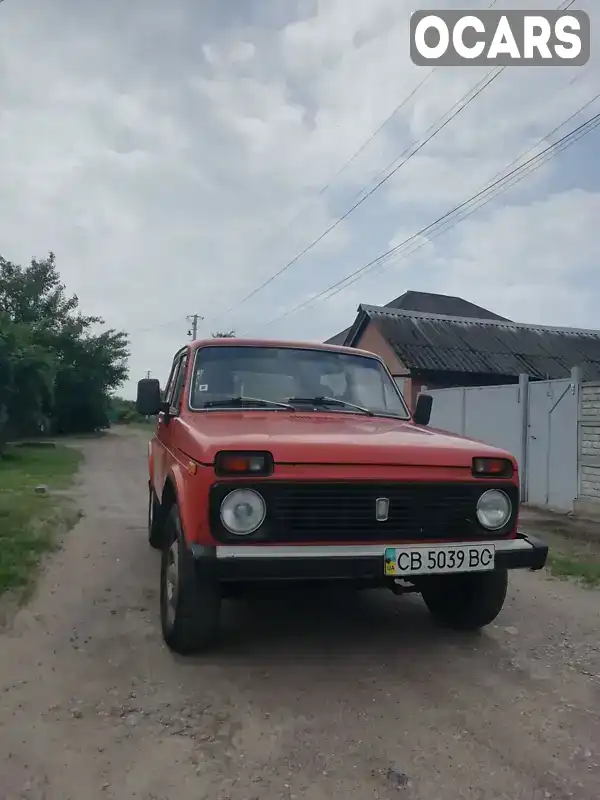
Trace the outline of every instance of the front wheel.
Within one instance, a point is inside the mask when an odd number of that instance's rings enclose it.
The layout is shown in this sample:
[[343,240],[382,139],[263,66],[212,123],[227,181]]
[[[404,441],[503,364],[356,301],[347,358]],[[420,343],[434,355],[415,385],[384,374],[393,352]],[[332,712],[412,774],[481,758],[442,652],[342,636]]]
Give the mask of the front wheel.
[[161,625],[164,640],[170,649],[182,655],[196,653],[204,649],[214,641],[218,633],[221,603],[221,596],[218,583],[205,578],[200,579],[196,572],[193,558],[184,539],[180,516],[177,506],[173,506],[166,523],[166,534],[161,563]]
[[496,569],[488,572],[463,574],[430,578],[431,583],[423,586],[422,595],[429,610],[437,621],[444,626],[460,630],[478,630],[494,621],[502,609],[506,596],[508,584],[508,574],[506,569]]
[[151,547],[155,549],[161,549],[163,544],[164,532],[160,517],[160,504],[151,483],[149,487],[148,512],[147,524],[148,532],[148,540]]

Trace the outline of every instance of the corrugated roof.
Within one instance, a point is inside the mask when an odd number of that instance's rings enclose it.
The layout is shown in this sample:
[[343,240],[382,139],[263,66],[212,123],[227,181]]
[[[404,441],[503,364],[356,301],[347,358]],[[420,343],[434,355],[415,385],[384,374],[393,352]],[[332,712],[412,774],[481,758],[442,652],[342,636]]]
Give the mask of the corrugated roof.
[[[409,290],[385,305],[384,308],[393,308],[430,314],[440,314],[450,316],[507,321],[505,318],[462,298],[440,294]],[[345,341],[353,326],[352,325],[324,342],[328,344],[344,345]]]
[[325,344],[344,345],[347,336],[351,329],[351,327],[349,327],[324,342]]
[[407,368],[416,371],[438,371],[465,372],[493,375],[516,376],[524,372],[537,379],[569,377],[572,366],[581,366],[587,380],[600,378],[600,331],[551,327],[510,322],[414,312],[373,306],[361,306],[360,311],[369,319],[373,320]]
[[430,314],[439,314],[449,316],[507,321],[506,319],[486,309],[459,297],[426,292],[421,292],[409,290],[385,305],[386,308],[393,308]]

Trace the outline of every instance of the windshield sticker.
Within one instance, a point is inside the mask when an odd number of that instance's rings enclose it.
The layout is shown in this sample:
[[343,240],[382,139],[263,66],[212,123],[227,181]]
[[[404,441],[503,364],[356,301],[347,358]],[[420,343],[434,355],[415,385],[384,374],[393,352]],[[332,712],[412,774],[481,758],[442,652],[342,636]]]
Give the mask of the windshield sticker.
[[207,392],[208,390],[208,384],[202,384],[197,386],[197,391],[202,392]]

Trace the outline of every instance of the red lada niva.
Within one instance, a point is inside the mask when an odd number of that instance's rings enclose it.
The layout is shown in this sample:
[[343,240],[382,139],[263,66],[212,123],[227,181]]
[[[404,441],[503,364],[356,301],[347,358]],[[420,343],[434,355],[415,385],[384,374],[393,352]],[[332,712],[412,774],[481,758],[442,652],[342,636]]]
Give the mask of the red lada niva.
[[157,415],[156,431],[149,445],[149,542],[162,551],[160,601],[162,632],[169,647],[179,653],[194,653],[212,642],[218,631],[222,599],[256,585],[290,582],[310,588],[321,582],[419,592],[437,622],[457,629],[476,629],[491,623],[503,608],[509,568],[542,569],[547,559],[548,546],[517,531],[519,499],[518,467],[513,456],[492,446],[428,428],[432,397],[420,394],[413,414],[380,357],[356,349],[309,343],[258,341],[229,338],[193,342],[177,352],[164,392],[154,378],[138,382],[137,410],[143,415]]

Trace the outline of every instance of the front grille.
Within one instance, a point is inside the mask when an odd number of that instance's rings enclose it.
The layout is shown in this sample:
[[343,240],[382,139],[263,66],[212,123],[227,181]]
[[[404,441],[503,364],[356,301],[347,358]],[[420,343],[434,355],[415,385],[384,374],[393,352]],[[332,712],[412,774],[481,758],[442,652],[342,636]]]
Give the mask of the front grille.
[[[475,513],[477,500],[483,491],[494,486],[480,483],[457,484],[324,482],[289,482],[271,481],[244,483],[245,487],[260,491],[267,503],[267,518],[262,528],[246,540],[288,543],[369,541],[394,542],[421,540],[452,540],[458,538],[489,538],[490,534],[478,524]],[[231,540],[231,536],[218,523],[218,508],[224,495],[235,486],[230,483],[214,485],[211,507],[212,526],[219,539]],[[376,521],[376,500],[383,497],[389,500],[388,520],[381,522]],[[501,486],[511,499],[515,516],[518,503],[518,492],[515,486]],[[498,536],[507,534],[513,527],[512,519],[509,525],[491,535]]]

